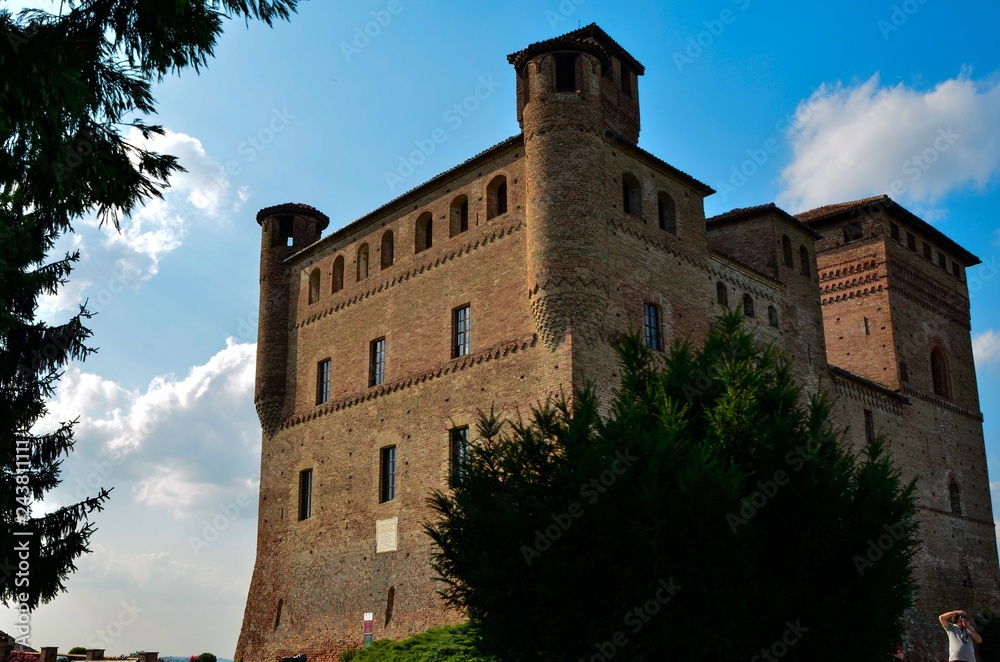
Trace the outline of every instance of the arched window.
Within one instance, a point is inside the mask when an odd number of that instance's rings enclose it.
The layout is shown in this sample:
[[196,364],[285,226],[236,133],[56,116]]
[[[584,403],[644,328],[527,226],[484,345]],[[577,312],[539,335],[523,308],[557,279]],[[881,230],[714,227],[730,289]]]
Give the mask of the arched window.
[[625,172],[622,176],[622,193],[623,209],[626,213],[637,216],[641,216],[641,187],[637,177]]
[[450,236],[453,237],[468,230],[469,224],[469,209],[468,196],[462,195],[453,200],[450,207]]
[[663,191],[658,194],[658,220],[660,229],[673,234],[677,234],[676,217],[676,206],[672,197]]
[[962,515],[961,493],[961,489],[957,481],[953,475],[949,482],[949,494],[951,510],[952,514]]
[[939,347],[934,347],[931,352],[930,358],[933,387],[934,394],[947,398],[951,397],[947,362],[944,353]]
[[368,277],[369,257],[369,249],[367,243],[363,243],[359,248],[357,254],[357,280],[362,281]]
[[506,177],[499,175],[490,182],[487,188],[487,218],[490,219],[505,214],[508,208],[507,201],[507,184]]
[[787,235],[783,235],[782,242],[784,266],[794,268],[792,243],[790,239]]
[[745,317],[755,317],[753,298],[750,294],[747,293],[743,295],[743,309]]
[[318,268],[314,268],[310,274],[309,279],[309,285],[308,302],[311,304],[319,300],[320,292],[320,271]]
[[385,269],[392,266],[394,261],[394,239],[392,230],[387,230],[383,235],[381,241],[381,269]]
[[768,321],[769,325],[777,329],[779,325],[778,320],[778,316],[776,308],[772,305],[768,305]]
[[335,259],[333,268],[332,291],[334,293],[341,291],[344,286],[344,257],[341,255]]
[[908,371],[908,367],[905,361],[901,361],[899,365],[899,377],[902,382],[909,382],[910,380]]
[[415,252],[419,253],[424,250],[431,248],[433,244],[433,221],[431,212],[423,212],[418,218],[415,225]]
[[800,273],[805,276],[810,276],[810,258],[808,250],[805,246],[800,246],[799,254],[800,262]]
[[728,293],[727,286],[723,282],[719,281],[716,285],[717,295],[717,302],[721,305],[728,307]]

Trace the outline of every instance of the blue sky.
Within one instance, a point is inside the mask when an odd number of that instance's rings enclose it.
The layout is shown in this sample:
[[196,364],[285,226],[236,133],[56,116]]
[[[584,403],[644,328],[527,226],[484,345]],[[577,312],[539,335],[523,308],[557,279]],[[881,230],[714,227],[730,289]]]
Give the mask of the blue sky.
[[[906,190],[896,198],[984,260],[969,272],[977,363],[991,477],[1000,483],[1000,425],[994,411],[1000,391],[1000,55],[995,43],[1000,6],[994,2],[844,0],[837,3],[767,3],[749,0],[680,3],[583,0],[488,3],[367,0],[349,3],[305,2],[291,22],[274,28],[231,22],[206,72],[169,78],[156,87],[160,123],[170,132],[156,147],[177,155],[190,173],[175,177],[164,201],[148,205],[116,233],[83,219],[63,244],[79,246],[85,256],[62,295],[44,301],[41,313],[51,321],[63,320],[83,297],[99,312],[91,324],[99,354],[67,369],[47,422],[80,416],[77,450],[64,465],[64,482],[47,507],[69,503],[98,483],[115,488],[108,509],[96,517],[99,530],[63,596],[33,614],[33,645],[90,645],[116,653],[144,649],[182,656],[207,650],[228,658],[235,648],[254,557],[260,433],[252,401],[258,291],[259,229],[253,218],[260,207],[291,201],[313,204],[331,217],[330,231],[517,132],[513,74],[505,56],[529,44],[595,21],[647,67],[639,83],[642,112],[641,146],[720,191],[706,201],[708,214],[774,201],[790,212],[885,192],[898,179]],[[398,185],[388,176],[439,128],[446,137]],[[941,130],[955,137],[932,165],[914,175],[911,159],[931,146]],[[5,610],[0,628],[10,631],[14,616]]]

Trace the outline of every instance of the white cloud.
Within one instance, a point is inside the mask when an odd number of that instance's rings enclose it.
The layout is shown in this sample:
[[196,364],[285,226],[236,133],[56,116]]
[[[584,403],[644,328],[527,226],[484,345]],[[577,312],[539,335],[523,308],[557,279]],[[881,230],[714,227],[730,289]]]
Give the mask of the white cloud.
[[166,131],[164,135],[145,139],[133,128],[125,139],[135,146],[174,156],[187,171],[173,174],[162,197],[149,200],[129,217],[120,221],[120,231],[106,224],[102,228],[95,216],[86,217],[76,224],[74,233],[61,238],[51,257],[58,258],[66,251],[81,250],[81,258],[67,284],[54,296],[45,296],[40,299],[38,314],[41,319],[54,322],[67,313],[75,312],[79,304],[89,297],[91,310],[99,309],[125,289],[139,287],[157,274],[163,258],[182,247],[189,231],[207,220],[225,224],[229,215],[238,213],[251,194],[246,186],[233,192],[223,165],[209,156],[198,139],[185,134]]
[[972,341],[974,356],[977,365],[983,367],[1000,362],[1000,333],[992,329],[990,329],[974,336]]
[[212,484],[191,480],[184,470],[160,467],[155,474],[144,479],[134,487],[133,492],[136,501],[167,510],[174,517],[184,516],[194,505],[207,500],[214,490]]
[[808,100],[801,103],[788,136],[793,148],[793,161],[783,172],[783,189],[778,202],[795,211],[887,192],[912,204],[932,204],[948,192],[966,186],[985,186],[1000,168],[1000,136],[995,129],[1000,123],[1000,81],[976,82],[965,72],[925,92],[902,85],[882,86],[877,75],[858,85],[822,85]]

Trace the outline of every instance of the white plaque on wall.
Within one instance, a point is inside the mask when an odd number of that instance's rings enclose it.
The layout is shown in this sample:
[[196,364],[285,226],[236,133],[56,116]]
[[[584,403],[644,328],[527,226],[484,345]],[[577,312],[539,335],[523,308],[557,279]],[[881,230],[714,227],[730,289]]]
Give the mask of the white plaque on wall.
[[376,553],[397,551],[397,535],[398,517],[376,521]]

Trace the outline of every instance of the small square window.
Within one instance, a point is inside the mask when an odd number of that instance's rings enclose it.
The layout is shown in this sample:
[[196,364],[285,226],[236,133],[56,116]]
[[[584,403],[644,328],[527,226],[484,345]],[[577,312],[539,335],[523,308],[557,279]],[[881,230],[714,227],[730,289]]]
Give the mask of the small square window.
[[313,469],[307,469],[301,471],[299,475],[299,507],[298,518],[300,522],[311,517],[312,503]]
[[645,341],[646,346],[654,350],[660,351],[662,348],[660,329],[660,314],[659,307],[654,304],[644,303],[644,319]]
[[392,500],[396,497],[396,467],[397,455],[395,445],[390,447],[382,448],[380,452],[380,503],[384,503]]
[[471,305],[467,305],[457,308],[453,311],[452,342],[452,358],[456,358],[467,355],[471,353]]
[[330,358],[319,362],[317,366],[317,382],[316,405],[327,403],[330,399],[331,363]]
[[373,387],[383,383],[385,376],[385,350],[386,352],[385,337],[371,341],[370,346],[370,359],[369,382],[369,387]]
[[468,452],[469,436],[469,429],[467,425],[450,430],[450,444],[449,455],[451,472],[452,476],[456,476],[460,475],[464,468]]

